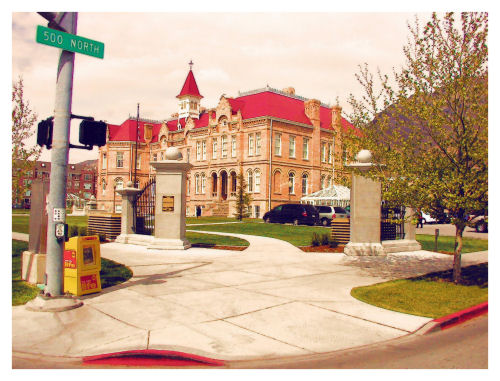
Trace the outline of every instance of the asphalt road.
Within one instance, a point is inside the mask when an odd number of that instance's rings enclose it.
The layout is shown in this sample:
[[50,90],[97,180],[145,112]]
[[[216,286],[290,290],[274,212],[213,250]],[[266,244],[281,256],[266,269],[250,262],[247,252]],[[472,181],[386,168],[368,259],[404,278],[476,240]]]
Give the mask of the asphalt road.
[[[421,229],[420,227],[416,229],[416,234],[424,234],[435,235],[435,229],[439,229],[439,234],[443,236],[455,236],[456,229],[454,225],[448,224],[425,224]],[[466,227],[463,236],[466,237],[488,240],[488,233],[478,233],[474,229],[470,227]]]
[[273,369],[277,368],[294,369],[488,369],[488,315],[484,315],[446,330],[422,336],[412,335],[364,347],[322,354],[274,360],[237,362],[230,364],[230,368],[258,368]]

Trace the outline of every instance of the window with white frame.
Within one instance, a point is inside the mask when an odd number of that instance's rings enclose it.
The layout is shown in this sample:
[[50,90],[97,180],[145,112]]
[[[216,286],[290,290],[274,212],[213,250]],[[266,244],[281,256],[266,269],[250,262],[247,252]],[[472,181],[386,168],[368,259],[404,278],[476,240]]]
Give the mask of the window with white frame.
[[197,161],[201,161],[201,141],[197,141],[196,144],[196,155]]
[[302,176],[302,193],[303,195],[307,195],[308,193],[308,174],[306,173],[305,172]]
[[206,142],[204,139],[202,142],[202,160],[206,160],[207,150]]
[[116,155],[116,168],[123,168],[123,152],[117,152]]
[[136,161],[136,167],[137,169],[141,169],[141,154],[137,154]]
[[200,176],[201,175],[197,174],[195,176],[195,192],[196,194],[200,194],[201,192],[201,187]]
[[214,137],[212,143],[212,158],[217,158],[218,142],[216,137]]
[[328,145],[328,163],[332,164],[333,162],[333,145],[334,144],[330,143]]
[[224,134],[221,138],[221,156],[222,158],[226,158],[227,156],[227,136],[225,135]]
[[123,189],[123,179],[120,177],[119,177],[115,179],[115,184],[116,190],[120,190]]
[[321,143],[321,161],[324,163],[326,163],[327,157],[327,148],[325,143]]
[[104,153],[102,155],[102,169],[107,169],[107,155],[108,154]]
[[261,175],[259,170],[255,170],[254,175],[255,182],[254,185],[254,191],[257,193],[261,192],[260,191],[260,189]]
[[234,136],[231,136],[231,157],[236,157],[236,136],[232,135]]
[[308,160],[309,158],[309,139],[304,137],[303,140],[303,158],[304,160]]
[[277,156],[281,156],[281,135],[280,133],[276,133],[275,136],[275,155]]
[[289,157],[291,158],[295,158],[295,136],[290,136],[289,139]]
[[254,154],[254,134],[248,134],[248,156],[253,156]]
[[321,189],[325,189],[325,184],[326,186],[325,180],[326,182],[326,177],[327,176],[323,175],[321,177],[320,183],[321,181]]
[[249,193],[254,191],[253,182],[253,173],[251,169],[247,171],[247,192],[249,192]]
[[295,194],[295,174],[292,172],[290,172],[289,175],[289,184],[288,182],[289,190],[289,194]]
[[104,177],[101,181],[102,189],[102,195],[105,195],[106,187],[107,185],[105,180]]
[[153,161],[156,162],[157,160],[157,153],[153,153]]
[[206,183],[206,178],[205,173],[202,173],[201,178],[201,193],[203,194],[205,193]]
[[187,177],[186,180],[186,195],[189,196],[190,194],[190,177]]
[[261,133],[259,132],[255,134],[255,155],[260,155],[261,151]]

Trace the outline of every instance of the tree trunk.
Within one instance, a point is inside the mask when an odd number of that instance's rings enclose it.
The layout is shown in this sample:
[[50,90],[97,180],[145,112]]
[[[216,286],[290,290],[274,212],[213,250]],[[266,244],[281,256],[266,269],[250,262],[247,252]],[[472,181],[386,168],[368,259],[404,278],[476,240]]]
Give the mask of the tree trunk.
[[465,224],[461,223],[455,225],[456,229],[455,242],[457,243],[455,249],[454,253],[453,274],[453,281],[455,284],[459,284],[461,280],[461,253],[463,245],[463,233],[465,229]]

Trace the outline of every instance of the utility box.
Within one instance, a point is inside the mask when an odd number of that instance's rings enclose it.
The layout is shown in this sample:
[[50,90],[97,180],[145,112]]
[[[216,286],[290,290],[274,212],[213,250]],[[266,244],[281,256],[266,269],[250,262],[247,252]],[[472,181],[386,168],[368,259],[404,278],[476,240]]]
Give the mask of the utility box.
[[72,237],[65,243],[64,258],[64,291],[78,296],[102,291],[101,290],[100,272],[101,268],[100,243],[98,236],[86,236],[82,237]]

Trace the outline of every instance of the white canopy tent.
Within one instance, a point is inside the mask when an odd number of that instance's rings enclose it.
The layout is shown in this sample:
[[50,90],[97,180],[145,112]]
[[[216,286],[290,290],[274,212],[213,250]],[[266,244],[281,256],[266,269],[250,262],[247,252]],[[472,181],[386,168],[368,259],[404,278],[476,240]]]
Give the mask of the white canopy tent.
[[301,198],[301,203],[315,205],[328,205],[344,207],[348,206],[350,203],[350,189],[344,186],[338,185],[333,185],[333,186],[326,188]]

